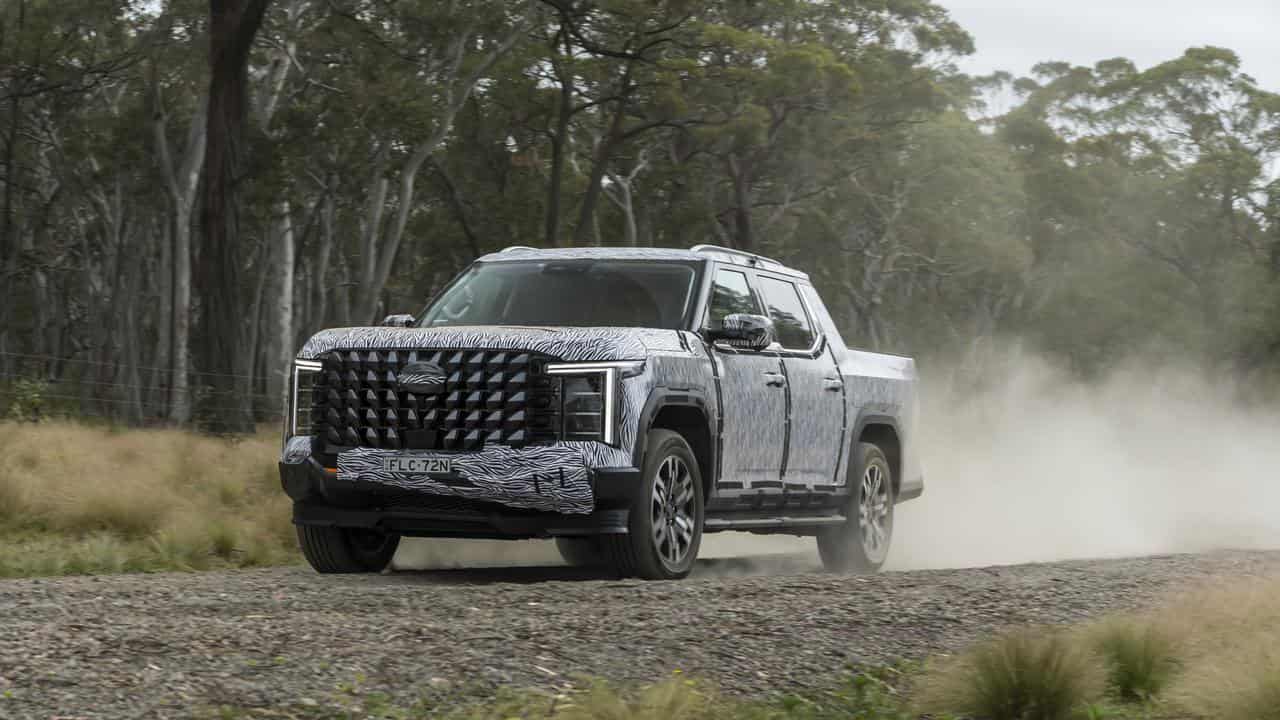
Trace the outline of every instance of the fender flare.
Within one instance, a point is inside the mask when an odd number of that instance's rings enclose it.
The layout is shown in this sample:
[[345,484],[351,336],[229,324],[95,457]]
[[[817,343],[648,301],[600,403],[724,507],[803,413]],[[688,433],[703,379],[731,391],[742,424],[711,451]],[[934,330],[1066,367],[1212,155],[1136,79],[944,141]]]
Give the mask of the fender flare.
[[710,441],[710,453],[711,477],[702,479],[705,486],[712,488],[719,475],[719,436],[716,426],[717,416],[713,404],[703,390],[687,388],[671,388],[659,386],[652,390],[641,412],[638,423],[635,445],[632,449],[632,465],[638,469],[642,468],[648,433],[652,426],[654,420],[662,409],[669,407],[693,407],[701,412],[707,424],[707,430]]
[[[852,468],[851,464],[855,462],[857,444],[868,425],[885,425],[891,428],[897,437],[900,445],[900,454],[905,455],[905,441],[896,417],[885,413],[889,409],[881,407],[863,409],[859,414],[855,421],[849,437],[847,454],[843,469],[845,473],[846,481],[850,476],[850,470],[856,470],[860,475],[862,467]],[[895,495],[901,487],[903,478],[895,476],[893,479]],[[901,474],[902,460],[900,456],[898,476]]]

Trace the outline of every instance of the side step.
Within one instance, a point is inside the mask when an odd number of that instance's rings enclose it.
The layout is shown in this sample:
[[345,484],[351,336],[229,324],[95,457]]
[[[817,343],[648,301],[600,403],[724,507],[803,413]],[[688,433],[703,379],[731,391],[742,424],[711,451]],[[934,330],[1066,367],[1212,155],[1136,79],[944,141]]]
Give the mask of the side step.
[[748,518],[734,518],[712,517],[704,519],[704,529],[709,531],[724,530],[748,530],[758,528],[809,527],[839,525],[846,522],[846,517],[835,515],[823,515],[821,516],[802,517],[788,516],[765,518],[758,517]]

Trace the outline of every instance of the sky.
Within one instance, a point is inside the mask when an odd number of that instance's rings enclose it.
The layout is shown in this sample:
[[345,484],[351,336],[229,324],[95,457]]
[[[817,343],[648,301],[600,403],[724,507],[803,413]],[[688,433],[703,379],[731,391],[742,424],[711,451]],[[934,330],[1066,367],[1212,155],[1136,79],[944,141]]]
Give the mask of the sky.
[[1056,60],[1090,66],[1100,60],[1120,56],[1132,59],[1141,69],[1178,56],[1189,46],[1216,45],[1234,50],[1242,58],[1242,68],[1268,90],[1280,92],[1280,0],[1042,0],[934,0],[951,11],[952,17],[975,37],[976,53],[958,62],[961,71],[982,75],[998,69],[1025,76],[1037,61]]

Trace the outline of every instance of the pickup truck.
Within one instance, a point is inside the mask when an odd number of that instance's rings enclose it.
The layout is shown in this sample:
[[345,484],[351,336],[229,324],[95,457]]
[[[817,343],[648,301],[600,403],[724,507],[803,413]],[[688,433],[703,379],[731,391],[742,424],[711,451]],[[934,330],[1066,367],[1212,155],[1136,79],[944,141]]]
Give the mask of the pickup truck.
[[517,246],[481,257],[440,292],[419,318],[392,314],[380,326],[321,330],[297,354],[279,469],[304,555],[318,572],[380,572],[389,565],[402,536],[505,539],[554,538],[568,563],[604,565],[620,575],[654,579],[682,578],[692,570],[704,532],[737,531],[815,536],[823,565],[834,571],[875,572],[885,561],[894,528],[894,504],[922,495],[924,479],[912,445],[917,373],[912,359],[849,349],[807,275],[761,255],[701,244],[691,249],[623,248],[536,249]]

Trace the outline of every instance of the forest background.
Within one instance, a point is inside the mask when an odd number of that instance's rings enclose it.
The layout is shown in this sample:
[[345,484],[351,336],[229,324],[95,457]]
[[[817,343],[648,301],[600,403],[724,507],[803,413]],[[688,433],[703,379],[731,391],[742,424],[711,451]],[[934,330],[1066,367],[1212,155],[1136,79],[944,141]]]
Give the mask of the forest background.
[[1086,68],[1046,59],[1028,77],[964,75],[956,62],[974,52],[974,40],[940,5],[924,0],[223,0],[209,4],[187,0],[4,0],[0,12],[0,413],[21,417],[60,415],[238,431],[279,415],[290,359],[305,337],[323,327],[373,323],[392,312],[413,312],[473,258],[508,245],[685,247],[705,241],[768,255],[809,272],[853,346],[917,355],[930,379],[999,381],[994,362],[1011,344],[1087,380],[1139,359],[1194,365],[1265,398],[1280,377],[1280,96],[1258,85],[1229,48],[1197,47],[1145,69],[1119,57]]

